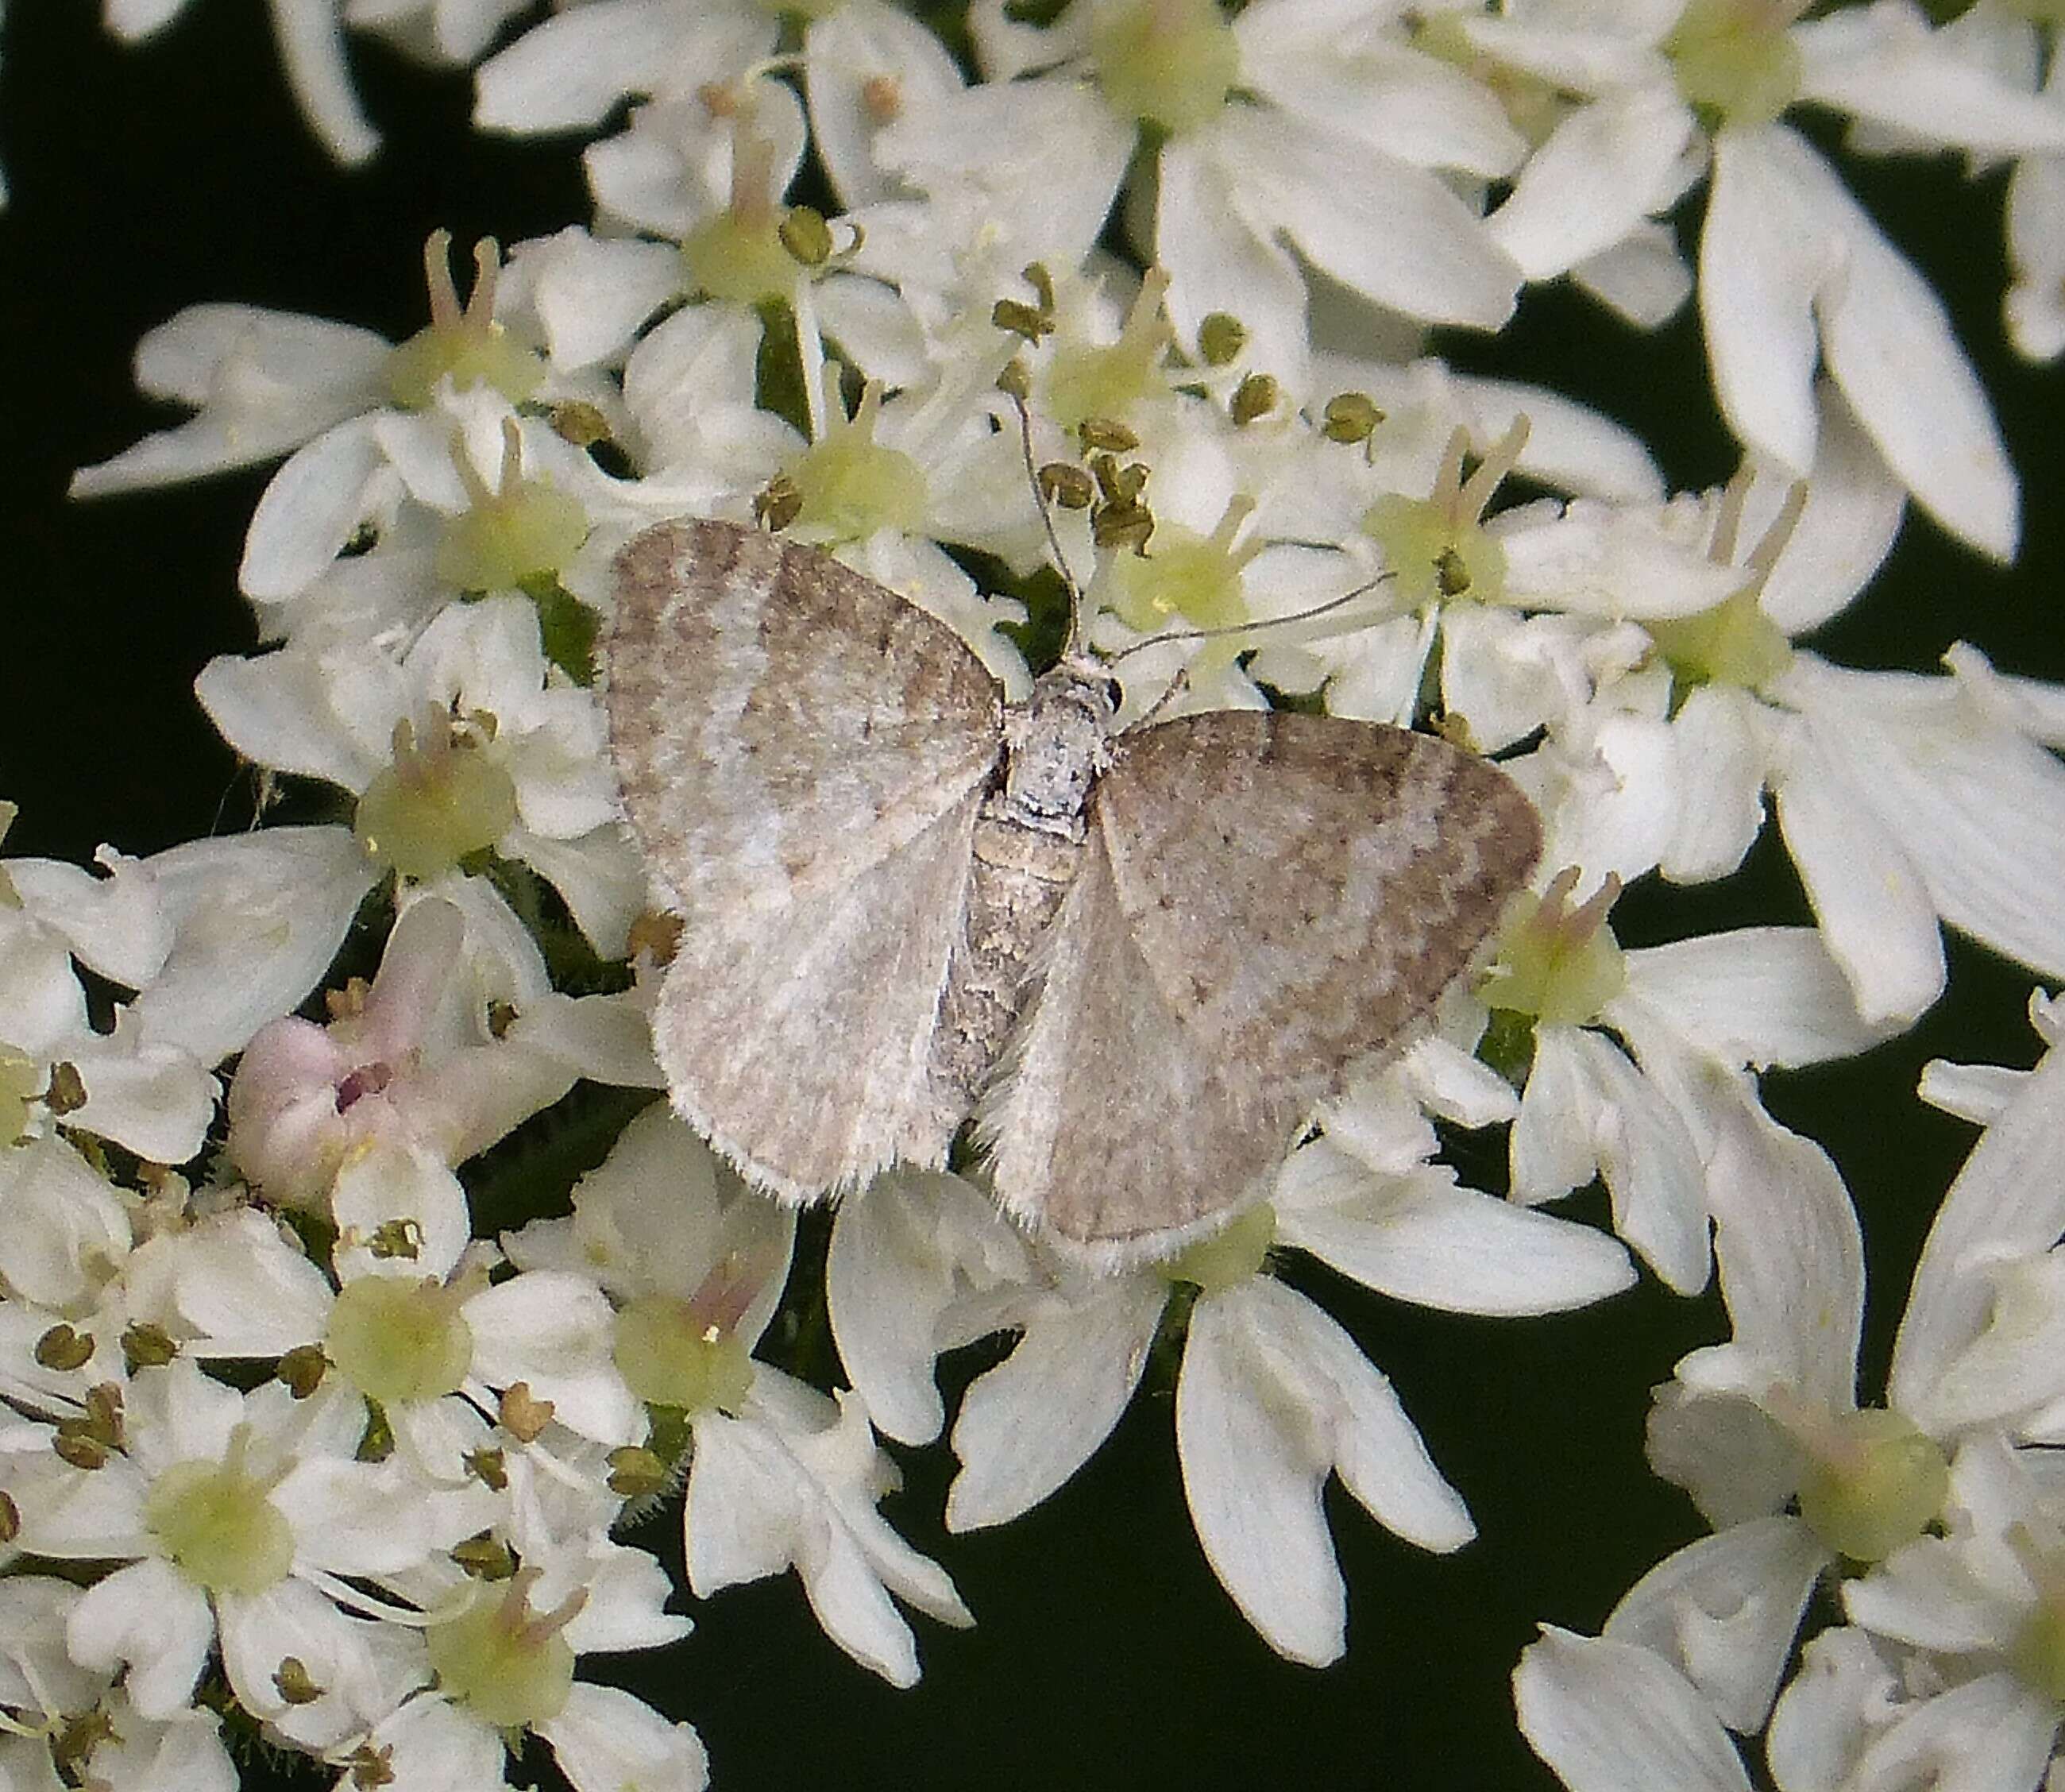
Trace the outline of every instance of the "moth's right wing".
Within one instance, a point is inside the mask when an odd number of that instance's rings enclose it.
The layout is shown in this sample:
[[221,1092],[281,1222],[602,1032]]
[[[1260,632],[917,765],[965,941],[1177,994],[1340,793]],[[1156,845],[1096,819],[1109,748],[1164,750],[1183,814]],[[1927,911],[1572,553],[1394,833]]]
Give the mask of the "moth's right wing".
[[846,883],[910,843],[987,780],[1001,752],[1001,699],[996,683],[963,640],[940,620],[821,552],[728,523],[684,520],[657,525],[631,541],[616,560],[616,610],[604,649],[611,747],[628,816],[653,869],[693,921],[749,906],[765,909]]
[[1263,710],[1188,715],[1121,736],[1093,797],[1085,862],[1044,944],[1041,983],[976,1118],[1007,1209],[1112,1263],[1161,1253],[1223,1220],[1283,1155],[1297,1127],[1357,1061],[1396,1048],[1467,965],[1534,865],[1542,843],[1539,821],[1517,786],[1495,767],[1437,738],[1374,723]]

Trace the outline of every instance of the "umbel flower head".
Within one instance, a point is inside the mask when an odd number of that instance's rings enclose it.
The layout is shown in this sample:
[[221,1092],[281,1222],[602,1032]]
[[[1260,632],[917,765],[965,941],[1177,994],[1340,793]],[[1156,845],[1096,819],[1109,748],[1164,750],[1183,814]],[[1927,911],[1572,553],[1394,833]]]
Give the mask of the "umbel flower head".
[[[1714,1286],[1720,1341],[1640,1369],[1619,1434],[1667,1484],[1689,1539],[1635,1580],[1602,1631],[1548,1628],[1513,1680],[1526,1740],[1575,1791],[2011,1792],[2058,1777],[2056,1071],[1930,1071],[1930,1094],[1987,1130],[1946,1198],[1881,1374],[1864,1296],[1887,1212],[1917,1234],[1936,1189],[1859,1168],[1797,1098],[1965,981],[1973,941],[2046,977],[2065,974],[2065,694],[2020,674],[1974,572],[1897,658],[1855,631],[1882,601],[1909,504],[1965,548],[2005,559],[2020,540],[2020,486],[1964,340],[1848,163],[1891,149],[2010,164],[2009,317],[2025,350],[2048,331],[2063,111],[2040,84],[2055,29],[1990,6],[1934,25],[1904,2],[1433,8],[1302,0],[591,0],[503,34],[502,0],[275,8],[290,86],[341,159],[376,141],[349,83],[346,31],[378,30],[447,67],[475,65],[475,123],[580,156],[592,206],[535,238],[427,237],[415,317],[386,330],[261,308],[233,292],[184,308],[135,351],[139,388],[184,414],[83,469],[94,500],[256,468],[240,559],[257,642],[206,658],[196,694],[266,799],[241,831],[90,866],[0,863],[0,1779],[214,1792],[251,1778],[253,1738],[341,1783],[430,1790],[535,1778],[539,1744],[580,1792],[762,1773],[730,1692],[779,1685],[816,1711],[848,1670],[903,1689],[1008,1601],[984,1553],[1004,1527],[1039,1551],[1036,1591],[1063,1592],[1109,1519],[1130,1555],[1165,1551],[1147,1621],[1162,1643],[1224,1620],[1302,1670],[1433,1621],[1356,1564],[1395,1537],[1416,1573],[1545,1526],[1501,1515],[1493,1451],[1446,1414],[1440,1369],[1496,1334],[1514,1352]],[[1344,890],[1459,853],[1457,816],[1404,787],[1271,783],[1268,754],[1175,767],[1154,817],[1177,815],[1245,868],[1184,884],[1118,851],[1122,781],[1108,774],[1141,742],[1418,730],[1406,763],[1495,759],[1530,845],[1440,994],[1321,1090],[1253,1175],[1154,1191],[1201,1218],[1093,1249],[1014,1197],[1024,1160],[1204,1138],[1267,1106],[1265,1061],[1350,996],[1411,982],[1449,945],[1402,904],[1350,962],[1299,960],[1290,943]],[[1707,363],[1677,371],[1742,455],[1690,475],[1565,389],[1528,327],[1564,276],[1638,329],[1695,297]],[[610,723],[637,665],[619,556],[657,524],[691,517],[837,583],[826,554],[872,591],[783,628],[777,598],[742,575],[717,620],[671,611],[657,746]],[[750,1084],[747,1112],[818,1135],[830,1162],[887,1112],[910,1122],[834,1204],[763,1173],[678,1066],[685,1054]],[[1057,663],[1092,693],[1074,787],[1037,829],[1006,824],[1024,704]],[[1495,1451],[1558,1478],[1573,1392],[1467,1355]],[[951,1151],[930,1098],[984,1002],[1031,1017]],[[778,1673],[733,1640],[798,1589],[824,1636],[804,1632]],[[665,1649],[665,1712],[610,1683],[596,1654]],[[991,767],[940,770],[955,703],[991,720]],[[1085,1644],[1153,1674],[1105,1588]],[[1166,1516],[1127,1479],[1172,1426]],[[1157,899],[1186,904],[1195,950],[1150,950]],[[840,1772],[866,1779],[880,1725],[842,1729]],[[1327,1741],[1319,1722],[1270,1737],[1275,1771]],[[1064,1021],[1117,1042],[1085,1060],[1052,1046]]]

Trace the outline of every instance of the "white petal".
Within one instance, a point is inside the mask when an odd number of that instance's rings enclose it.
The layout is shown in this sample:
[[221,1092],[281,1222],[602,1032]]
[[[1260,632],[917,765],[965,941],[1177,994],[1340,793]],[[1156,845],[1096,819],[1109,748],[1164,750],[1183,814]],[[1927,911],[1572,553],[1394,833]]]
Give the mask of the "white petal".
[[[410,1686],[406,1674],[408,1648],[397,1628],[348,1618],[331,1600],[304,1581],[289,1578],[259,1596],[224,1596],[220,1601],[222,1656],[232,1685],[246,1709],[310,1751],[328,1749],[386,1717]],[[313,1701],[290,1705],[281,1695],[274,1675],[289,1655],[301,1661],[321,1695]]]
[[[543,263],[535,272],[533,300],[555,368],[566,372],[618,356],[631,345],[639,326],[681,290],[686,278],[680,253],[673,245],[627,239],[597,239],[572,226],[527,252]],[[605,9],[600,5],[584,8],[584,18]]]
[[[1804,507],[1759,597],[1761,610],[1791,636],[1803,634],[1835,614],[1864,589],[1891,552],[1904,518],[1906,492],[1839,394],[1825,386],[1820,394],[1823,419]],[[1744,534],[1751,540],[1757,526],[1746,514]]]
[[1659,1657],[1643,1648],[1607,1639],[1590,1639],[1545,1625],[1542,1638],[1524,1652],[1513,1680],[1522,1735],[1574,1792],[1631,1792],[1642,1787],[1671,1788],[1671,1792],[1749,1792],[1750,1782],[1725,1729],[1693,1687]]
[[1660,500],[1664,495],[1663,477],[1646,446],[1634,432],[1590,407],[1538,385],[1458,374],[1452,376],[1456,390],[1468,396],[1477,414],[1473,434],[1482,440],[1497,439],[1522,415],[1530,427],[1517,468],[1560,490],[1587,496],[1634,501]]
[[1929,144],[2006,155],[2065,148],[2065,114],[2029,90],[2009,85],[1982,63],[1947,51],[1917,7],[1877,3],[1801,23],[1789,34],[1804,53],[1800,96],[1887,126]]
[[1820,201],[1845,245],[1845,265],[1819,295],[1826,363],[1862,427],[1918,502],[1953,534],[1998,560],[2012,559],[2019,538],[2019,487],[1983,388],[1953,331],[1948,313],[1926,281],[1899,255],[1804,141],[1782,133],[1796,168],[1807,157],[1827,186]]
[[1315,264],[1368,299],[1420,318],[1497,329],[1511,314],[1520,273],[1516,265],[1492,241],[1481,220],[1433,174],[1372,151],[1360,151],[1353,160],[1359,177],[1343,184],[1340,140],[1289,123],[1282,114],[1229,108],[1208,130],[1210,152],[1232,180],[1234,203],[1252,230],[1283,230]]
[[48,1308],[90,1312],[108,1276],[128,1257],[132,1236],[129,1213],[104,1173],[93,1167],[68,1139],[54,1134],[26,1139],[0,1156],[0,1209],[6,1216],[0,1232],[0,1269],[11,1295]]
[[1271,232],[1253,230],[1232,205],[1232,174],[1202,146],[1180,136],[1165,145],[1160,159],[1156,229],[1157,257],[1171,277],[1166,308],[1181,341],[1193,346],[1203,318],[1218,312],[1240,318],[1247,333],[1247,358],[1298,391],[1303,390],[1307,358],[1304,281],[1295,261]]
[[1441,1310],[1505,1316],[1560,1311],[1594,1302],[1633,1284],[1635,1274],[1622,1247],[1599,1232],[1453,1184],[1445,1172],[1433,1170],[1412,1177],[1380,1178],[1322,1139],[1295,1153],[1279,1179],[1279,1240],[1316,1255],[1341,1273],[1389,1296]]
[[560,1270],[525,1272],[467,1301],[463,1314],[474,1340],[473,1373],[499,1390],[521,1381],[534,1397],[552,1402],[555,1421],[603,1444],[621,1445],[641,1442],[645,1426],[638,1402],[613,1366],[612,1354],[615,1333],[613,1311],[599,1286],[580,1276]]
[[1910,1021],[1933,1003],[1943,988],[1946,970],[1935,908],[1913,864],[1812,730],[1788,732],[1773,779],[1776,809],[1785,842],[1814,909],[1829,949],[1850,981],[1860,1013],[1868,1022]]
[[895,184],[876,166],[872,141],[884,118],[922,108],[935,97],[959,91],[965,83],[960,71],[934,34],[918,20],[879,0],[850,0],[828,15],[811,20],[805,36],[804,74],[814,145],[847,210],[892,195]]
[[1632,1004],[1698,1048],[1727,1065],[1757,1068],[1811,1064],[1857,1052],[1888,1036],[1888,1027],[1867,1025],[1858,1015],[1850,989],[1817,929],[1804,928],[1748,928],[1627,953],[1627,986],[1606,1012],[1610,1021],[1620,1005]]
[[1827,1410],[1840,1412],[1854,1406],[1857,1353],[1865,1303],[1865,1272],[1861,1237],[1854,1207],[1836,1166],[1815,1143],[1777,1125],[1758,1106],[1745,1086],[1720,1118],[1707,1179],[1722,1287],[1737,1346],[1768,1367],[1771,1374]]
[[1596,1171],[1596,1155],[1583,1125],[1584,1066],[1576,1041],[1577,1029],[1562,1025],[1542,1025],[1537,1028],[1534,1058],[1521,1099],[1521,1111],[1509,1136],[1510,1183],[1513,1199],[1531,1204],[1558,1199],[1590,1182]]
[[1664,876],[1675,883],[1703,882],[1727,876],[1736,869],[1763,827],[1765,759],[1761,736],[1756,726],[1755,700],[1740,688],[1708,685],[1693,690],[1671,722],[1671,730],[1681,782],[1682,799],[1679,823],[1660,864]]
[[709,1782],[708,1756],[694,1729],[686,1723],[671,1721],[632,1693],[617,1688],[576,1681],[560,1712],[534,1726],[552,1747],[558,1766],[579,1792],[701,1792]]
[[334,0],[269,0],[276,38],[288,80],[305,119],[340,164],[352,167],[370,158],[381,140],[359,105],[345,55],[342,18]]
[[152,485],[260,462],[287,451],[378,399],[379,373],[390,345],[372,332],[321,318],[228,303],[189,305],[141,338],[134,358],[137,384],[148,394],[199,408],[201,414],[168,431],[153,433],[110,459],[78,471],[70,488],[81,497]]
[[1843,1784],[1866,1742],[1902,1701],[1897,1673],[1866,1632],[1845,1625],[1824,1631],[1805,1644],[1800,1665],[1777,1703],[1767,1739],[1767,1758],[1774,1781],[1784,1792],[1833,1792]]
[[2002,718],[1987,701],[1984,685],[1969,690],[1961,680],[1852,672],[1802,657],[1791,673],[1816,741],[1861,793],[1920,876],[1935,908],[1950,924],[2006,955],[2052,974],[2065,972],[2065,766]]
[[665,0],[605,0],[547,18],[481,65],[477,75],[474,122],[485,130],[546,131],[597,127],[618,100],[632,92],[652,92],[675,68],[704,71],[703,78],[721,83],[773,47],[774,22],[734,13],[697,26],[693,14]]
[[157,1260],[169,1276],[177,1314],[200,1336],[191,1347],[200,1356],[272,1357],[323,1337],[334,1296],[329,1279],[306,1256],[282,1237],[278,1223],[253,1207],[239,1207],[204,1222],[187,1232],[171,1235],[154,1246]]
[[1649,222],[1640,226],[1612,248],[1580,261],[1570,272],[1574,283],[1639,329],[1655,330],[1674,316],[1693,291],[1692,275],[1679,250],[1675,234],[1666,226]]
[[2029,1073],[1999,1066],[1961,1064],[1938,1058],[1924,1064],[1917,1086],[1917,1095],[1927,1104],[1979,1126],[1990,1126],[2000,1118],[2027,1079]]
[[1441,1476],[1388,1383],[1339,1325],[1303,1296],[1264,1276],[1200,1300],[1194,1309],[1177,1394],[1178,1441],[1187,1498],[1206,1558],[1250,1621],[1279,1653],[1316,1666],[1337,1657],[1344,1644],[1344,1595],[1319,1499],[1329,1466],[1377,1521],[1421,1547],[1445,1551],[1461,1547],[1475,1532],[1461,1500]]
[[1509,600],[1530,607],[1550,607],[1603,618],[1663,618],[1694,615],[1723,601],[1741,584],[1741,575],[1670,533],[1653,515],[1611,505],[1579,502],[1557,514],[1553,507],[1538,507],[1539,515],[1500,532],[1498,540],[1506,554]]
[[1945,1197],[1917,1266],[1896,1347],[1889,1385],[1891,1403],[1926,1426],[1930,1389],[1952,1360],[1983,1328],[1994,1297],[1990,1264],[2048,1251],[2065,1230],[2065,1053],[2053,1049],[2019,1090],[2004,1114],[1985,1132]]
[[1897,1721],[1866,1750],[1855,1768],[1852,1782],[1861,1786],[1929,1785],[1932,1792],[2023,1792],[2039,1784],[2051,1759],[2059,1722],[2055,1707],[2010,1672],[1998,1669],[1921,1704]]
[[1638,87],[1573,111],[1530,158],[1510,196],[1489,220],[1490,233],[1531,281],[1550,278],[1619,243],[1671,193],[1673,172],[1693,131],[1692,115],[1675,92],[1661,85]]
[[1059,1304],[1029,1318],[1024,1335],[1008,1357],[972,1383],[961,1402],[951,1442],[963,1466],[948,1491],[945,1519],[949,1531],[964,1531],[1003,1523],[1028,1510],[1062,1485],[1109,1435],[1134,1393],[1166,1301],[1165,1292],[1150,1274],[1115,1277],[1082,1301]]
[[107,1673],[127,1665],[127,1688],[139,1711],[149,1718],[169,1718],[188,1703],[215,1637],[215,1622],[205,1594],[164,1560],[150,1559],[132,1563],[91,1587],[71,1611],[66,1625],[67,1645],[75,1661]]
[[360,710],[368,698],[398,715],[406,700],[401,671],[372,655],[325,655],[290,647],[255,656],[220,655],[204,666],[195,682],[196,695],[226,742],[241,756],[269,768],[324,780],[352,792],[362,792],[386,762],[386,740],[376,745],[342,709]]
[[1790,167],[1769,148],[1772,132],[1725,127],[1714,139],[1712,174],[1699,253],[1699,300],[1717,398],[1737,436],[1803,475],[1812,465],[1816,427],[1812,380],[1818,350],[1812,300],[1836,266],[1837,249],[1789,178]]
[[825,1275],[826,1296],[835,1343],[851,1383],[867,1401],[873,1420],[887,1435],[908,1444],[926,1443],[938,1435],[945,1414],[933,1377],[936,1356],[1002,1325],[1002,1313],[972,1333],[948,1315],[968,1298],[971,1284],[1028,1278],[1032,1268],[1020,1236],[1000,1218],[993,1203],[959,1176],[903,1169],[883,1175],[861,1195],[843,1201],[836,1215]]
[[1233,1295],[1201,1299],[1194,1308],[1176,1398],[1177,1438],[1187,1499],[1200,1542],[1214,1571],[1248,1620],[1279,1653],[1316,1667],[1339,1658],[1345,1644],[1345,1595],[1319,1498],[1331,1463],[1306,1428],[1275,1409],[1267,1384],[1258,1385],[1241,1304]]
[[1342,138],[1344,166],[1356,144],[1426,168],[1444,168],[1487,177],[1505,176],[1525,160],[1527,147],[1488,86],[1453,63],[1406,46],[1382,28],[1381,14],[1302,2],[1296,6],[1267,5],[1247,9],[1233,23],[1239,51],[1241,83],[1303,124]]
[[1612,1199],[1616,1230],[1669,1286],[1680,1292],[1692,1293],[1705,1284],[1708,1268],[1705,1183],[1698,1151],[1681,1117],[1663,1094],[1620,1050],[1596,1033],[1570,1029],[1585,1081],[1586,1115],[1601,1175]]
[[1685,1673],[1731,1729],[1748,1735],[1763,1729],[1789,1658],[1805,1606],[1829,1561],[1828,1553],[1802,1521],[1781,1515],[1734,1526],[1679,1549],[1651,1569],[1620,1601],[1606,1624],[1604,1636],[1650,1649]]
[[342,423],[299,448],[274,475],[254,511],[239,572],[239,588],[254,600],[280,600],[292,597],[327,570],[362,524],[374,516],[393,482],[370,416]]
[[874,1508],[891,1470],[875,1447],[861,1402],[850,1396],[839,1406],[764,1365],[758,1365],[746,1418],[699,1414],[685,1511],[689,1580],[698,1596],[794,1565],[826,1635],[863,1664],[898,1686],[915,1684],[918,1671],[914,1638],[888,1596],[891,1588],[941,1620],[964,1625],[973,1622],[944,1570],[899,1539]]

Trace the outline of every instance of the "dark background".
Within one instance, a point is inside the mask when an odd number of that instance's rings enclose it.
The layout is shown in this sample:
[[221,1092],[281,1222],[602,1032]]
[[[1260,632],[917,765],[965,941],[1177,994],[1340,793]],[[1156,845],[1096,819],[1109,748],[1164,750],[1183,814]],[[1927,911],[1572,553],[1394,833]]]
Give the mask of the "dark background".
[[[1589,1313],[1501,1325],[1406,1309],[1314,1270],[1294,1270],[1389,1374],[1482,1532],[1460,1555],[1439,1559],[1394,1541],[1335,1488],[1328,1502],[1352,1607],[1348,1658],[1323,1673],[1280,1661],[1248,1630],[1202,1562],[1182,1500],[1166,1384],[1144,1395],[1087,1470],[1045,1507],[1002,1532],[948,1539],[937,1522],[952,1462],[945,1450],[903,1453],[908,1484],[887,1509],[901,1529],[947,1564],[981,1623],[964,1634],[918,1620],[924,1682],[899,1694],[855,1667],[820,1636],[793,1579],[733,1591],[695,1610],[696,1635],[667,1654],[588,1664],[698,1726],[721,1787],[1231,1787],[1542,1788],[1554,1783],[1514,1732],[1506,1677],[1542,1620],[1594,1632],[1626,1586],[1702,1527],[1687,1501],[1647,1474],[1640,1444],[1647,1392],[1684,1350],[1723,1335],[1717,1303],[1678,1301],[1651,1283]],[[6,617],[0,690],[0,791],[22,810],[6,851],[84,860],[102,840],[139,854],[247,822],[250,787],[191,698],[191,679],[208,658],[254,638],[234,580],[243,530],[270,468],[84,506],[64,497],[67,475],[172,419],[135,395],[128,366],[136,338],[186,303],[224,298],[336,317],[402,338],[424,321],[420,245],[432,228],[512,241],[587,216],[575,143],[484,140],[469,131],[467,76],[422,71],[362,39],[355,70],[386,148],[368,169],[340,173],[309,136],[287,96],[260,0],[202,0],[151,44],[126,51],[103,35],[87,6],[18,0],[0,35],[0,151],[12,197],[0,220],[0,378],[9,400],[0,546]],[[2052,595],[2065,550],[2055,508],[2060,376],[2014,362],[1999,329],[2001,176],[1972,182],[1940,160],[1850,165],[1858,192],[1945,294],[1987,383],[2024,482],[2025,549],[2017,568],[1990,567],[1915,520],[1879,589],[1818,643],[1847,663],[1929,669],[1952,640],[1971,639],[2006,669],[2065,677]],[[1864,1389],[1877,1387],[1916,1248],[1970,1132],[1913,1099],[1915,1073],[1932,1054],[2028,1063],[2027,973],[1954,945],[1953,993],[1913,1034],[1849,1066],[1768,1080],[1773,1110],[1832,1149],[1864,1209],[1873,1280]],[[1736,456],[1715,420],[1692,322],[1643,338],[1555,288],[1532,293],[1504,338],[1453,345],[1458,362],[1557,383],[1639,429],[1679,486],[1724,479]],[[1691,893],[1642,888],[1623,900],[1615,926],[1631,945],[1752,921],[1807,918],[1789,868],[1767,845],[1731,885]],[[247,1785],[285,1784],[269,1762],[252,1762]],[[637,1539],[673,1554],[664,1521]]]

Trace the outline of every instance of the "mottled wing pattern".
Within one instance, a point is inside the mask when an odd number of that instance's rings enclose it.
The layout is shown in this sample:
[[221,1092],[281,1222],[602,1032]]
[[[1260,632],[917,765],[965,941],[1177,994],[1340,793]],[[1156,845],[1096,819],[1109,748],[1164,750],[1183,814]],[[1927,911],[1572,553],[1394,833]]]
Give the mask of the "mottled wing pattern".
[[797,895],[839,884],[903,847],[984,782],[1001,752],[1001,702],[997,686],[966,644],[945,624],[826,556],[732,524],[684,520],[659,525],[634,539],[616,560],[616,608],[605,649],[612,752],[628,815],[653,868],[687,912],[777,906]]
[[791,1200],[853,1190],[895,1159],[940,1168],[963,1114],[936,1108],[928,1075],[929,1052],[951,953],[964,925],[978,789],[887,857],[843,884],[773,910],[743,909],[685,931],[663,983],[653,1024],[654,1042],[675,1108],[751,1181]]
[[1077,1241],[1113,1249],[1205,1223],[1238,1201],[1287,1148],[1295,1128],[1352,1064],[1400,1040],[1467,964],[1539,854],[1540,823],[1517,786],[1488,763],[1433,738],[1364,722],[1271,712],[1217,712],[1181,718],[1120,738],[1093,797],[1089,852],[1048,941],[1043,981],[978,1120],[1004,1204]]
[[612,750],[632,826],[685,922],[654,1017],[654,1041],[674,1106],[753,1181],[794,1199],[855,1186],[894,1159],[941,1164],[958,1118],[935,1114],[925,1068],[951,955],[964,924],[976,811],[1001,748],[1001,698],[979,660],[946,625],[826,556],[732,524],[684,520],[646,531],[619,556],[616,611],[607,649]]

